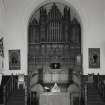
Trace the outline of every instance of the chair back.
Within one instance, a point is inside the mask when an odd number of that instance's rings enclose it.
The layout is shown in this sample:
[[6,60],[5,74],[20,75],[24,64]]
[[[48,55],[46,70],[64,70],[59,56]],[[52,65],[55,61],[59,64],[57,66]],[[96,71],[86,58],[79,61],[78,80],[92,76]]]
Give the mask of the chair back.
[[18,82],[24,82],[24,74],[19,74],[18,77]]

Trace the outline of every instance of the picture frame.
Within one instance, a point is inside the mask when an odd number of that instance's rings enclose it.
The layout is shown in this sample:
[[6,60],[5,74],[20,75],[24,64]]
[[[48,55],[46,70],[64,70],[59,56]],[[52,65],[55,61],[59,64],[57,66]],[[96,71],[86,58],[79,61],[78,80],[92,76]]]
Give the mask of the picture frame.
[[88,49],[89,53],[88,51],[89,55],[89,68],[100,68],[100,48],[90,48]]
[[20,70],[20,50],[18,49],[14,50],[9,50],[9,70]]

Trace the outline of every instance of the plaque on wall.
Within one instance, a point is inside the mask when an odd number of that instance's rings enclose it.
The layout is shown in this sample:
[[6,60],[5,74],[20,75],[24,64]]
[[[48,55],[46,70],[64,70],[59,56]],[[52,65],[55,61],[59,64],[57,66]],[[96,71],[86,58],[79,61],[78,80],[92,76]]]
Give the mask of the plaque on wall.
[[19,70],[20,68],[20,50],[16,49],[18,50],[9,50],[9,70]]
[[89,48],[89,68],[100,68],[100,48]]

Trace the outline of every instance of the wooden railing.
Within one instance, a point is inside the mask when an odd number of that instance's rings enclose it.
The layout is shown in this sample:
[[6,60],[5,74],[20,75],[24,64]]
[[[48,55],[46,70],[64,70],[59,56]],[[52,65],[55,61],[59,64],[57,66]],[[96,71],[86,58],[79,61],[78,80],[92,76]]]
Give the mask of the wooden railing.
[[84,93],[85,97],[84,95],[85,99],[85,105],[87,105],[87,97],[88,99],[87,94],[87,82],[84,86],[84,91],[85,95]]
[[104,101],[105,99],[105,76],[104,78],[98,74],[99,75],[94,75],[94,84],[98,91],[100,95],[103,99]]
[[16,78],[12,77],[14,76],[12,74],[11,76],[5,85],[3,89],[4,96],[3,101],[4,99],[4,105],[6,105],[7,102],[9,98],[16,89],[17,87],[17,82]]
[[30,91],[29,86],[30,88],[29,80],[30,82],[29,77],[28,75],[27,78],[25,80],[25,105],[29,105],[29,101],[28,103],[29,99],[29,95]]
[[27,96],[27,105],[32,105],[31,102],[32,98],[31,100],[32,96],[31,98],[31,88],[30,84],[31,74],[29,74],[27,78],[27,94],[26,92]]
[[88,87],[87,82],[87,80],[83,74],[81,77],[81,94],[80,105],[87,105],[87,101],[88,97],[87,98],[88,94],[87,96],[88,92],[87,89],[88,89],[87,85]]

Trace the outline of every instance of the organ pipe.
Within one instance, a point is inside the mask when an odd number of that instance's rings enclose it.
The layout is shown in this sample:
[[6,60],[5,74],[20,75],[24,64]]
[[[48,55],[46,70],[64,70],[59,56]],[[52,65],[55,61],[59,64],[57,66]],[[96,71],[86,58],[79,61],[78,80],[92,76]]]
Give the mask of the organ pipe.
[[[36,22],[37,19],[33,22],[38,25],[35,27],[33,25],[31,29],[32,29],[32,33],[30,32],[31,35],[29,36],[32,36],[32,39],[30,37],[30,41],[31,40],[33,40],[35,36],[35,41],[38,42],[40,42],[36,40],[40,40],[41,42],[41,37],[46,43],[46,41],[55,42],[53,41],[58,42],[59,42],[63,41],[64,43],[64,41],[67,42],[70,40],[73,40],[69,38],[69,35],[73,33],[74,32],[71,32],[73,29],[75,30],[77,30],[73,28],[71,30],[70,32],[69,28],[69,27],[73,27],[74,25],[74,23],[75,23],[76,25],[76,21],[72,23],[70,15],[70,8],[64,7],[63,14],[63,16],[60,11],[56,5],[57,4],[53,4],[52,8],[48,10],[44,9],[46,8],[41,8],[39,14],[40,14],[39,19],[39,24],[37,20]],[[75,38],[76,42],[80,42],[78,40],[80,39],[78,38],[79,37]],[[80,34],[78,30],[76,32],[76,34]],[[39,34],[40,36],[39,38],[36,38],[36,36],[38,37]],[[38,29],[37,26],[39,27]],[[77,35],[76,36],[80,36],[78,35]],[[33,19],[34,21],[34,18]]]

